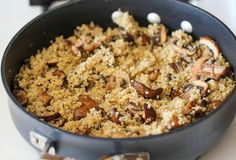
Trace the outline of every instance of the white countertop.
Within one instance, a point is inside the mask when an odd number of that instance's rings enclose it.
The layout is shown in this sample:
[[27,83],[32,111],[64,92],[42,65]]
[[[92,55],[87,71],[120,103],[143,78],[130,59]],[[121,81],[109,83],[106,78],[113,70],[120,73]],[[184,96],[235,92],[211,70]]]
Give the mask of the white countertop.
[[[29,145],[25,142],[16,129],[11,119],[8,107],[7,101],[7,97],[3,88],[2,83],[0,83],[0,104],[1,108],[0,115],[0,160],[37,160],[39,157],[36,151]],[[33,18],[40,13],[40,8],[36,7],[33,8],[28,6],[28,0],[2,0],[0,7],[0,28],[1,26],[0,35],[0,60],[7,44],[17,31],[25,24]],[[227,0],[223,1],[209,0],[202,0],[198,2],[198,5],[207,10],[215,15],[223,21],[236,33],[236,0]],[[236,146],[236,118],[227,132],[224,137],[214,149],[210,152],[201,157],[200,160],[236,160],[236,154],[235,156]]]

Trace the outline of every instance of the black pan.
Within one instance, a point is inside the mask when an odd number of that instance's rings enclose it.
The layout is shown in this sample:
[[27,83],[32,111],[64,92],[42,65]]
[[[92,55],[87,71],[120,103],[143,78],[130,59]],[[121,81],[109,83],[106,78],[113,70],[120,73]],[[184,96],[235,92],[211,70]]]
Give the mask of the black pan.
[[124,11],[129,11],[138,21],[141,25],[147,25],[146,15],[153,11],[158,13],[162,17],[162,22],[168,26],[172,30],[179,29],[181,21],[186,20],[190,21],[194,28],[193,35],[195,37],[206,35],[213,37],[221,47],[224,56],[231,64],[234,71],[236,70],[236,41],[235,37],[229,29],[220,21],[211,15],[200,9],[184,3],[172,0],[87,0],[85,1],[74,1],[52,10],[41,15],[29,23],[18,32],[9,44],[3,56],[1,72],[3,82],[8,95],[10,111],[14,122],[17,128],[24,139],[38,149],[45,149],[45,151],[50,148],[51,154],[55,148],[57,155],[80,158],[82,160],[89,160],[98,159],[105,155],[127,153],[145,152],[150,154],[150,158],[156,160],[193,160],[207,151],[218,141],[230,124],[234,117],[236,109],[236,90],[235,88],[228,98],[223,102],[221,106],[210,114],[198,120],[189,126],[177,129],[167,134],[138,138],[115,139],[105,138],[97,138],[86,136],[81,136],[58,129],[51,126],[27,113],[21,105],[16,100],[11,93],[13,77],[16,75],[24,61],[24,59],[28,58],[39,49],[49,45],[51,40],[60,35],[68,36],[72,34],[74,28],[78,25],[92,21],[105,27],[114,25],[111,20],[111,13],[119,8]]

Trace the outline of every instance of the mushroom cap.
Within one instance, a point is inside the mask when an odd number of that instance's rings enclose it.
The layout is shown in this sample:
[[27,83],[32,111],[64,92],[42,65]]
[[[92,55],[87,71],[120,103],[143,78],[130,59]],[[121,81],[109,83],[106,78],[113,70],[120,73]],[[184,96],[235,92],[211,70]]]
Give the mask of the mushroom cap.
[[186,100],[190,100],[189,99],[193,93],[194,91],[193,85],[194,86],[202,88],[201,93],[201,94],[205,95],[208,91],[209,87],[207,83],[204,81],[199,80],[196,80],[192,81],[192,82],[188,84],[188,86],[192,86],[191,88],[181,95],[182,98]]
[[206,93],[209,87],[207,83],[204,81],[198,80],[194,80],[196,81],[192,81],[191,83],[193,86],[197,86],[203,88],[202,93]]
[[200,37],[199,43],[202,45],[204,45],[208,47],[212,52],[215,59],[217,59],[220,55],[220,47],[218,45],[211,37],[207,36],[202,36],[204,37]]

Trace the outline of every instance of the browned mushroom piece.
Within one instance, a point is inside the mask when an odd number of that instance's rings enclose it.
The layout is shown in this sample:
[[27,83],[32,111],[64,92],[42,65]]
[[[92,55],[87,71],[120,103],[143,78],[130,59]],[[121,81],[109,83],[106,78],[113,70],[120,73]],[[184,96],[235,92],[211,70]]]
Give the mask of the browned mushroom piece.
[[47,112],[42,115],[38,115],[38,118],[40,118],[47,122],[49,122],[60,117],[61,115],[59,113],[53,112]]
[[149,44],[151,39],[150,38],[148,35],[142,32],[140,36],[141,36],[142,44],[145,45]]
[[76,107],[74,111],[73,118],[75,120],[79,120],[85,117],[86,117],[86,116],[90,109],[98,106],[98,103],[90,97],[87,95],[82,95],[79,97],[79,101],[82,103],[80,107]]
[[63,78],[65,78],[65,73],[63,71],[59,70],[55,70],[52,74],[53,76],[57,76]]
[[120,119],[120,114],[117,110],[117,109],[112,107],[112,108],[109,109],[108,114],[108,119],[113,122],[119,124],[120,124],[119,117]]
[[228,74],[229,68],[230,67],[222,66],[215,66],[213,70],[214,77],[217,81],[218,80],[222,77]]
[[191,79],[194,80],[198,79],[198,75],[200,71],[201,70],[204,63],[212,57],[208,55],[203,55],[205,56],[200,57],[195,63],[192,69],[191,74]]
[[77,129],[77,131],[75,133],[79,135],[87,135],[91,133],[91,128],[89,127],[85,127],[81,129]]
[[220,55],[220,47],[218,45],[211,37],[207,36],[202,36],[204,37],[200,37],[199,43],[202,45],[204,45],[208,47],[211,51],[213,54],[213,56],[216,60]]
[[194,55],[197,51],[197,47],[189,44],[184,47],[181,47],[177,45],[176,44],[175,40],[172,45],[173,48],[175,52],[179,53],[180,54],[187,55],[185,56],[190,56]]
[[127,112],[132,116],[135,116],[142,117],[144,113],[143,109],[139,107],[135,104],[133,103],[130,104],[130,106],[129,104],[125,110]]
[[127,31],[123,30],[122,31],[122,35],[125,41],[129,42],[133,42],[134,39],[133,38]]
[[209,88],[208,84],[204,81],[198,80],[194,80],[196,81],[193,81],[187,85],[186,90],[181,96],[183,99],[188,100],[190,99],[188,98],[190,98],[194,91],[194,87],[198,87],[196,88],[200,89],[202,95],[205,96],[210,92],[209,89]]
[[101,41],[97,41],[99,42],[94,42],[90,44],[84,44],[83,49],[83,50],[87,52],[91,52],[98,48],[102,43]]
[[149,80],[151,81],[155,81],[158,77],[160,74],[160,70],[156,70],[152,72],[149,76]]
[[151,99],[156,99],[158,95],[159,96],[163,91],[163,89],[161,88],[159,88],[155,90],[153,90],[149,88],[143,84],[139,82],[135,81],[131,81],[131,86],[133,86],[137,92],[143,96],[144,98]]
[[64,125],[67,121],[65,119],[61,118],[57,118],[53,121],[53,125],[57,127],[60,127],[64,126]]
[[95,106],[95,108],[96,111],[100,111],[102,116],[105,116],[106,114],[105,110],[103,108],[97,106],[96,108]]
[[50,104],[52,97],[48,95],[46,91],[43,91],[38,93],[38,97],[41,102],[43,102],[44,106],[48,106]]
[[73,53],[76,55],[80,54],[82,52],[92,52],[96,49],[100,47],[107,39],[108,38],[105,38],[101,39],[95,42],[88,43],[84,43],[79,39],[78,39],[76,44],[71,47],[73,48],[71,48]]
[[207,107],[209,103],[209,100],[207,98],[203,98],[199,100],[198,104],[203,107]]
[[50,59],[47,63],[48,66],[51,67],[55,67],[57,65],[58,61],[59,60],[53,59],[51,61]]
[[192,81],[191,84],[194,86],[198,86],[196,87],[200,88],[202,94],[204,94],[208,92],[209,91],[208,88],[209,90],[209,85],[204,81],[198,80],[194,80],[196,81]]
[[182,113],[185,114],[190,114],[192,110],[193,107],[196,106],[197,102],[196,101],[192,101],[188,103],[187,102],[187,106],[186,104],[182,109]]
[[160,44],[164,44],[162,43],[166,42],[167,38],[167,31],[166,27],[162,24],[160,24]]
[[181,125],[180,123],[179,125],[179,119],[175,114],[172,118],[171,122],[172,128],[173,129],[179,128]]
[[144,112],[143,117],[145,121],[146,124],[149,124],[156,120],[156,113],[154,109],[152,107],[145,103],[143,106],[143,110]]
[[215,100],[211,102],[211,107],[212,109],[216,109],[222,102],[221,100]]
[[175,62],[177,63],[169,63],[169,66],[173,69],[176,74],[181,73],[183,71],[183,67],[181,63],[179,62]]
[[152,43],[154,46],[157,45],[161,45],[166,42],[167,38],[167,31],[166,27],[162,24],[160,24],[160,29],[158,34],[154,34],[152,38],[151,37]]
[[89,108],[83,107],[76,107],[73,114],[73,119],[75,120],[79,120],[85,117],[86,117],[87,113],[89,112]]
[[220,79],[225,76],[228,76],[231,72],[231,71],[230,67],[225,66],[221,66],[213,64],[209,65],[204,65],[202,69],[199,71],[198,75],[205,78],[211,78],[218,81]]
[[27,104],[28,100],[26,92],[22,90],[14,89],[12,92],[15,97],[19,103],[23,106],[25,106]]

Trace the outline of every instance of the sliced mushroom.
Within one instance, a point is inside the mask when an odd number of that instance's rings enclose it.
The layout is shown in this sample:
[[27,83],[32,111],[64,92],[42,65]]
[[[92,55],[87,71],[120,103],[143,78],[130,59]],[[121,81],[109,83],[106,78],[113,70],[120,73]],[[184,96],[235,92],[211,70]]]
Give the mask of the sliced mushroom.
[[215,59],[220,56],[220,47],[218,45],[211,37],[207,36],[204,36],[200,38],[199,43],[202,45],[204,45],[208,47],[212,52]]
[[145,45],[149,44],[150,42],[150,37],[146,34],[142,32],[141,35],[142,44]]
[[198,75],[200,71],[201,70],[204,63],[211,58],[209,55],[205,55],[203,56],[196,61],[192,69],[191,74],[191,79],[194,80],[198,79]]
[[221,100],[215,100],[211,102],[211,108],[210,106],[211,109],[215,109],[223,102]]
[[192,81],[191,84],[194,86],[200,87],[201,91],[202,94],[206,94],[204,93],[208,92],[209,87],[207,83],[204,81],[198,80],[194,80],[196,81]]
[[84,44],[83,49],[83,50],[87,52],[91,52],[98,48],[100,45],[101,47],[102,42],[100,41],[96,42],[94,42],[90,44]]
[[185,91],[180,97],[186,100],[189,100],[194,91],[193,85],[192,87],[191,85],[188,89],[188,90]]
[[85,127],[81,129],[79,129],[74,133],[81,135],[87,135],[91,133],[91,128],[89,127]]
[[44,106],[48,106],[50,104],[52,97],[48,95],[46,91],[41,91],[43,92],[39,92],[38,95],[39,100],[43,102]]
[[132,103],[129,105],[128,105],[125,111],[127,112],[132,116],[142,117],[144,113],[142,108],[138,107],[136,104]]
[[162,24],[160,24],[160,44],[164,44],[162,43],[166,42],[167,38],[167,31],[166,27]]
[[153,90],[147,87],[143,84],[139,82],[135,81],[131,81],[131,85],[135,88],[135,90],[145,98],[150,99],[156,99],[157,97],[158,96],[162,93],[163,89],[161,88],[159,88],[155,90]]
[[190,99],[188,98],[190,98],[194,91],[194,86],[201,90],[201,94],[204,96],[209,93],[209,87],[207,83],[203,81],[199,80],[195,80],[188,84],[186,88],[187,88],[187,91],[181,95],[182,98],[188,100]]
[[79,97],[79,101],[82,103],[80,107],[75,108],[73,116],[74,121],[75,120],[79,120],[85,117],[86,117],[86,116],[90,109],[98,106],[98,103],[90,97],[86,95],[82,95]]
[[196,101],[192,101],[188,103],[187,102],[187,106],[186,104],[182,109],[182,113],[185,114],[190,114],[192,110],[192,108],[198,103]]
[[203,98],[199,101],[199,105],[203,107],[207,107],[209,103],[209,100],[205,98]]
[[56,119],[52,121],[52,125],[56,127],[60,127],[64,126],[64,125],[67,121],[65,119],[61,118],[56,118]]
[[181,63],[179,62],[175,63],[169,63],[169,66],[173,69],[176,74],[181,73],[183,71],[183,67]]
[[38,118],[42,118],[44,121],[49,122],[60,117],[61,115],[59,113],[51,112],[47,112],[47,113],[42,114],[44,115],[38,115]]
[[152,40],[152,44],[155,45],[161,45],[166,42],[167,38],[167,31],[166,27],[162,24],[160,24],[160,28],[159,35],[155,35],[157,34],[153,35],[153,36],[151,40]]
[[47,62],[48,67],[55,67],[57,65],[58,61],[59,60],[53,59]]
[[156,113],[154,109],[150,106],[147,106],[149,105],[145,103],[143,106],[144,113],[143,117],[145,121],[145,123],[149,124],[156,120]]
[[213,70],[214,75],[217,80],[219,79],[227,73],[227,67],[225,66],[215,66]]
[[151,81],[155,81],[158,77],[160,74],[160,70],[156,70],[152,72],[149,76],[149,80]]
[[106,114],[105,110],[103,108],[96,106],[98,107],[95,107],[96,112],[97,111],[100,111],[102,116],[104,117]]
[[19,103],[23,106],[25,106],[27,104],[28,100],[27,95],[25,91],[21,90],[14,89],[12,92],[15,97]]
[[122,33],[122,35],[125,41],[129,42],[133,42],[133,38],[127,31],[123,30]]
[[79,39],[76,44],[71,47],[73,48],[71,48],[73,53],[77,55],[82,53],[80,52],[92,52],[103,44],[103,41],[104,43],[107,39],[108,38],[104,38],[95,42],[87,43],[84,44],[80,39]]
[[197,50],[197,47],[196,46],[188,45],[186,47],[182,47],[178,46],[174,43],[172,44],[172,48],[173,48],[175,52],[188,56],[191,56],[195,54]]
[[203,70],[200,70],[198,75],[202,77],[209,78],[213,78],[213,79],[218,81],[220,79],[225,76],[229,75],[231,73],[230,68],[230,67],[225,66],[221,66],[213,64],[209,65],[204,65],[202,69]]
[[181,125],[180,123],[179,125],[179,119],[175,114],[172,118],[171,122],[172,128],[173,129],[179,128]]
[[65,78],[65,73],[63,71],[59,70],[55,70],[52,74],[53,76],[57,76],[63,78]]
[[98,105],[98,103],[93,99],[91,97],[87,95],[81,95],[79,96],[79,100],[82,104],[81,107],[92,108],[99,106]]
[[112,108],[109,109],[108,114],[108,119],[113,122],[119,124],[120,124],[119,117],[120,119],[120,114],[117,110],[117,109],[112,107]]

